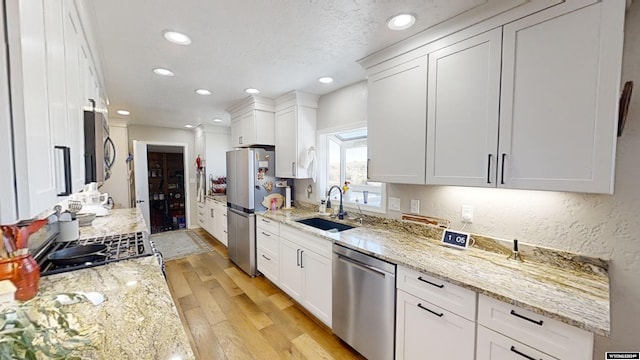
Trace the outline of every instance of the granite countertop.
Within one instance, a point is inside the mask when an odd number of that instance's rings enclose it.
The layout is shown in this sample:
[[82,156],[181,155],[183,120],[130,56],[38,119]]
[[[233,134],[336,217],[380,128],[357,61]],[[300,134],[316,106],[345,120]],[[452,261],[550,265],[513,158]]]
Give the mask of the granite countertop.
[[227,196],[223,194],[216,194],[214,195],[206,195],[205,197],[208,199],[222,203],[226,205],[227,203]]
[[[71,305],[73,313],[80,322],[97,324],[99,333],[95,344],[96,349],[82,354],[82,358],[101,359],[164,359],[181,360],[194,358],[191,348],[174,304],[167,283],[155,256],[126,260],[95,267],[52,275],[41,278],[38,297],[47,296],[76,291],[89,292],[94,291],[104,294],[106,301],[96,307],[88,302]],[[137,208],[111,210],[108,216],[96,218],[90,226],[80,228],[80,239],[85,238],[147,231],[142,214]]]
[[90,226],[80,227],[80,239],[102,236],[141,232],[149,232],[141,212],[138,208],[128,208],[126,209],[112,209],[107,216],[96,217]]
[[362,226],[352,223],[356,228],[334,234],[295,222],[301,219],[318,216],[318,212],[297,208],[292,210],[267,211],[258,214],[309,233],[390,262],[416,270],[491,297],[600,335],[608,336],[610,330],[609,279],[607,274],[584,270],[581,266],[564,267],[551,263],[528,261],[522,262],[507,260],[504,254],[472,248],[465,250],[454,249],[440,244],[439,239],[417,236],[398,227],[378,224]]
[[69,307],[80,323],[98,325],[98,333],[93,344],[97,349],[83,352],[82,358],[101,359],[194,359],[194,357],[165,280],[155,257],[145,257],[136,259],[122,261],[106,265],[48,276],[41,279],[38,296],[52,296],[62,293],[78,291],[88,292],[95,291],[104,295],[106,300],[102,304],[95,306],[86,301]]

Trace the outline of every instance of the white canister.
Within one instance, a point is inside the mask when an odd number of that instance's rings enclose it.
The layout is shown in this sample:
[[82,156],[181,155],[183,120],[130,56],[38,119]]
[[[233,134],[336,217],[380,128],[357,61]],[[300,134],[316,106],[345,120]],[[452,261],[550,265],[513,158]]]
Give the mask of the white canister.
[[62,242],[77,240],[79,237],[79,225],[77,220],[73,220],[69,221],[59,221],[59,228],[60,232],[58,236],[57,241]]

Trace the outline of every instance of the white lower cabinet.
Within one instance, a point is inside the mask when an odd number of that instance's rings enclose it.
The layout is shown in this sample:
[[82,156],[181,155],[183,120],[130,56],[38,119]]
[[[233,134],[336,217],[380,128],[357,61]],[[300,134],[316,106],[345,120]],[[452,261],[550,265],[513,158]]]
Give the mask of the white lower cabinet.
[[398,289],[397,298],[396,359],[421,359],[430,358],[443,360],[448,359],[473,359],[475,342],[475,322],[468,320],[403,291]]
[[320,320],[330,327],[332,318],[332,271],[331,248],[332,244],[330,241],[309,235],[282,224],[280,231],[280,280],[279,287]]
[[477,339],[476,360],[528,360],[532,359],[539,360],[546,360],[557,359],[534,349],[519,342],[486,328],[482,326],[478,326]]
[[280,249],[279,226],[277,222],[267,219],[261,216],[257,216],[256,236],[257,258],[257,270],[261,273],[275,284],[279,284],[280,278]]
[[[570,325],[497,300],[480,294],[478,305],[478,328],[485,327],[527,346],[533,350],[549,354],[542,358],[537,355],[530,355],[537,359],[556,359],[590,360],[593,356],[593,334]],[[489,350],[499,355],[498,342],[492,337],[478,338],[478,349],[485,349],[484,357],[478,357],[478,359],[522,359],[523,357],[508,348],[514,357],[493,357],[491,352],[485,353]],[[517,351],[524,352],[519,350],[519,345],[513,345]],[[489,344],[482,343],[488,341],[493,343]]]
[[472,291],[420,273],[399,266],[397,277],[396,334],[396,359],[452,359],[474,359],[476,325],[475,321],[476,293]]
[[220,242],[226,246],[228,246],[227,225],[227,206],[219,202],[214,202],[213,207],[214,219],[213,234]]

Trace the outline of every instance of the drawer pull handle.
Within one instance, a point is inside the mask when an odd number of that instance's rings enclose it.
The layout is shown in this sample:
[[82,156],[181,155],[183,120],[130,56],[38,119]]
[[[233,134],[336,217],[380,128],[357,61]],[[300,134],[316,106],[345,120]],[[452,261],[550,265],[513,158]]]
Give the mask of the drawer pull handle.
[[261,218],[261,221],[266,223],[270,223],[270,221],[263,218],[262,220]]
[[417,306],[422,309],[427,311],[439,317],[441,317],[445,314],[443,313],[438,313],[425,307],[420,303]]
[[418,281],[419,280],[426,283],[439,288],[443,288],[444,286],[444,284],[438,284],[434,283],[422,278],[423,277],[418,277]]
[[270,235],[266,233],[263,231],[264,232],[260,232],[265,236],[270,237]]
[[272,260],[266,256],[263,254],[262,253],[262,257],[267,260],[270,261]]
[[515,346],[511,346],[510,350],[515,353],[527,359],[532,360],[536,360],[535,358],[521,352],[516,349]]
[[543,325],[543,320],[534,320],[525,316],[519,314],[514,311],[516,310],[512,310],[511,309],[510,314],[517,317],[528,321],[538,325],[541,326]]

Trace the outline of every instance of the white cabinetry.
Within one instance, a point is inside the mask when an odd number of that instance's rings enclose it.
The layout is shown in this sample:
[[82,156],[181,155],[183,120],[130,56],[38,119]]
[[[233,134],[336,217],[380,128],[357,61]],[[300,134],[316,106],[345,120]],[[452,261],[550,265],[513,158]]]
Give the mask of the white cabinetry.
[[275,284],[279,284],[280,262],[280,249],[279,226],[277,222],[267,219],[259,215],[257,217],[256,235],[257,259],[257,268],[261,273]]
[[330,241],[309,235],[283,224],[280,228],[280,281],[279,286],[292,297],[320,320],[330,327],[332,318],[332,271],[331,248],[332,244]]
[[[498,359],[520,359],[512,349],[533,357],[538,358],[540,352],[548,354],[539,358],[546,359],[554,358],[582,360],[593,359],[593,334],[569,325],[512,305],[507,304],[480,294],[478,305],[478,331],[484,335],[478,337],[477,360]],[[483,327],[491,330],[503,336],[482,329]]]
[[300,162],[302,155],[307,153],[311,147],[315,147],[316,141],[316,120],[317,104],[318,96],[294,91],[282,96],[276,100],[275,129],[276,163],[276,176],[280,177],[301,179],[311,177],[307,170]]
[[412,52],[368,70],[368,118],[367,122],[368,132],[368,176],[369,180],[394,183],[417,184],[425,184],[425,158],[427,75],[427,56],[421,52]]
[[246,147],[256,145],[275,145],[275,120],[273,100],[255,96],[250,96],[226,110],[231,114],[231,145],[234,147]]
[[472,291],[402,267],[398,267],[397,284],[396,339],[396,358],[400,360],[405,359],[423,359],[425,354],[438,359],[473,359],[475,348],[475,334],[476,294]]
[[228,246],[227,213],[227,207],[224,203],[207,198],[204,203],[198,203],[198,224],[210,234],[223,244],[223,245]]
[[228,246],[228,242],[227,217],[227,205],[217,201],[213,201],[214,224],[213,229],[213,234],[220,242],[226,246]]
[[501,42],[501,29],[498,28],[428,54],[429,71],[428,86],[426,183],[431,184],[481,186],[496,187],[496,179],[500,86]]
[[560,5],[532,15],[504,26],[500,128],[499,165],[502,172],[499,176],[499,186],[511,188],[607,193],[613,193],[617,122],[617,111],[622,57],[624,13],[624,1],[602,1],[566,14],[565,6]]

